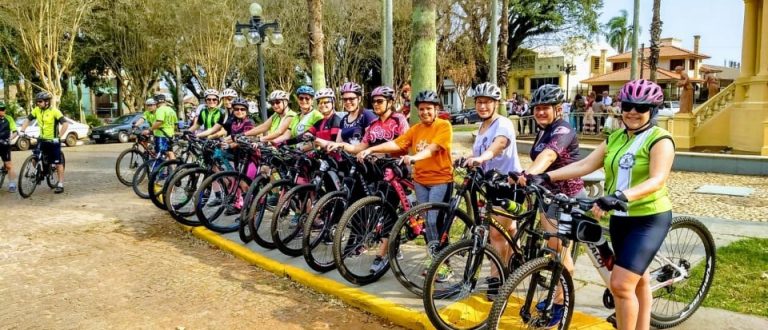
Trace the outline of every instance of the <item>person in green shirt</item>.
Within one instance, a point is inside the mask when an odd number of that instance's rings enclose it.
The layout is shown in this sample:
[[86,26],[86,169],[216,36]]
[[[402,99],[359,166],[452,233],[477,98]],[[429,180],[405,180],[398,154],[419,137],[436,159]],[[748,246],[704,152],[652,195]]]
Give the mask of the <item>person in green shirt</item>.
[[195,132],[199,129],[206,130],[213,128],[215,124],[219,122],[220,117],[224,116],[222,109],[220,108],[218,91],[214,89],[208,89],[204,91],[205,105],[196,117],[192,119],[193,124],[189,129],[190,132]]
[[40,128],[40,134],[38,138],[38,147],[51,163],[56,165],[58,179],[58,183],[54,190],[56,194],[64,192],[63,184],[64,178],[64,164],[62,164],[61,149],[60,139],[65,139],[59,135],[67,131],[68,124],[63,115],[58,109],[50,107],[52,96],[49,92],[38,92],[35,97],[36,106],[32,111],[23,124],[20,131],[23,135],[32,120],[37,120],[38,127]]
[[[142,118],[140,118],[132,125],[134,129],[140,127],[145,123],[151,125],[155,120],[155,112],[157,108],[157,103],[154,98],[150,98],[145,101],[145,106]],[[144,135],[148,135],[150,130],[144,130],[142,133]]]
[[152,130],[155,137],[155,145],[157,153],[164,153],[167,157],[167,159],[175,159],[175,156],[171,148],[171,143],[170,138],[174,136],[176,125],[178,120],[174,109],[167,105],[165,95],[159,94],[154,96],[154,98],[157,103],[157,109],[155,112],[155,120],[150,129]]
[[306,132],[317,122],[323,119],[323,115],[317,110],[312,108],[312,102],[315,92],[313,88],[309,86],[302,86],[297,89],[296,95],[299,101],[299,105],[300,111],[299,115],[293,118],[289,126],[289,129],[279,137],[273,140],[273,143],[278,144],[284,143],[293,144],[298,143],[301,136]]
[[10,142],[16,135],[16,125],[13,117],[7,114],[6,113],[6,106],[4,102],[0,102],[0,160],[2,160],[9,179],[8,190],[9,192],[14,193],[16,190],[15,175],[12,168],[11,155],[11,149]]
[[258,137],[260,142],[271,142],[284,134],[285,132],[289,130],[293,118],[297,116],[295,112],[288,108],[289,93],[281,90],[274,90],[269,97],[269,102],[273,109],[274,113],[269,119],[243,134],[247,136],[258,136],[266,133],[266,135]]

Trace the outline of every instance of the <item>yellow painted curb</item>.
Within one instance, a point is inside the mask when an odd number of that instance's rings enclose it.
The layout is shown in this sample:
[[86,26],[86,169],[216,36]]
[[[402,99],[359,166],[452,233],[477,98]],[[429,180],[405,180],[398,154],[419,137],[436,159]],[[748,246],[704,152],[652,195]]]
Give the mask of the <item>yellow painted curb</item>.
[[[204,227],[192,227],[181,225],[184,229],[191,232],[196,236],[250,263],[280,276],[286,276],[295,281],[323,293],[329,294],[337,297],[346,303],[388,320],[400,326],[410,329],[434,329],[425,313],[413,310],[387,300],[327,278],[321,275],[310,272],[300,268],[280,263],[266,257],[238,243],[231,241]],[[571,324],[571,329],[614,329],[610,324],[599,318],[584,313],[574,312]]]

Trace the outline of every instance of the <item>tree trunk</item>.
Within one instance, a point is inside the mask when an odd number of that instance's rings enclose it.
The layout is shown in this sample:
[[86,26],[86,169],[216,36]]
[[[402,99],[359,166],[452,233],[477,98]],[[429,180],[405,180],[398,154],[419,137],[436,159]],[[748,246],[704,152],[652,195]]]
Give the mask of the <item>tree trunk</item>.
[[181,65],[179,62],[178,58],[176,58],[176,62],[174,68],[175,69],[176,93],[175,97],[177,98],[177,103],[175,104],[177,112],[177,115],[180,121],[185,120],[185,112],[183,106],[183,99],[184,91],[183,93],[184,85],[181,70]]
[[[509,63],[509,59],[507,55],[509,28],[508,20],[509,22],[509,0],[502,0],[501,11],[500,24],[498,60],[498,72],[497,74],[498,84],[502,92],[502,100],[506,100]],[[499,114],[506,117],[508,114],[506,107],[506,102],[501,102],[499,109]]]
[[309,28],[312,83],[315,90],[318,90],[326,87],[326,82],[324,66],[324,42],[323,25],[322,21],[323,17],[323,8],[324,0],[307,0],[308,4],[310,18]]
[[[412,23],[412,40],[411,61],[412,83],[411,104],[415,104],[415,96],[420,92],[426,90],[436,90],[436,84],[437,43],[436,34],[436,0],[413,0],[413,7],[411,19]],[[410,123],[418,122],[418,112],[413,109],[410,113]]]
[[656,75],[660,49],[659,44],[662,23],[660,19],[660,4],[661,0],[654,0],[653,7],[653,16],[651,26],[651,40],[649,61],[650,65],[650,80],[656,82],[657,80]]
[[639,0],[634,0],[633,23],[633,31],[631,36],[632,50],[631,60],[630,67],[631,67],[630,74],[630,79],[632,80],[637,79],[638,67],[638,62],[637,64],[638,56],[638,45],[639,23]]

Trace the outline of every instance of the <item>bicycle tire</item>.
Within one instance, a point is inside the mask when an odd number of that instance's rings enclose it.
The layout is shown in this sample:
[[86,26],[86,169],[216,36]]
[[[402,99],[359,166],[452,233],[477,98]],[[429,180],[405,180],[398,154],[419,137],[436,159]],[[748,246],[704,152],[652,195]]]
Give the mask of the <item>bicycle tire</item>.
[[[272,213],[274,210],[274,206],[269,205],[270,198],[276,197],[278,199],[293,185],[292,181],[286,180],[280,180],[268,184],[257,193],[252,202],[248,212],[248,224],[253,235],[253,240],[260,246],[266,249],[274,249],[276,244],[272,241],[271,233],[270,233]],[[266,215],[269,210],[270,214]]]
[[135,194],[139,197],[143,199],[149,199],[149,192],[142,190],[147,188],[148,173],[149,165],[150,161],[147,161],[138,168],[134,174],[132,182],[132,188]]
[[[546,328],[540,323],[549,321],[548,317],[538,318],[532,316],[541,316],[536,304],[547,297],[549,291],[548,287],[542,286],[540,278],[544,278],[544,283],[550,283],[555,262],[550,257],[540,257],[532,260],[524,264],[510,275],[499,291],[497,298],[493,303],[487,324],[488,328],[503,328],[508,329],[523,328],[527,329],[534,328]],[[560,276],[559,283],[563,289],[563,305],[565,309],[563,317],[557,326],[559,330],[568,329],[573,315],[575,292],[573,281],[569,272],[563,268]],[[523,300],[530,299],[530,309],[524,312],[520,307],[520,295],[526,296]],[[537,297],[527,297],[537,293]],[[549,272],[549,274],[541,275],[542,272]],[[509,311],[505,316],[505,311],[511,307]],[[514,304],[509,304],[511,299]]]
[[[145,154],[135,149],[131,148],[123,151],[118,155],[115,165],[115,172],[119,182],[126,186],[132,186],[132,180],[135,172],[146,160]],[[123,162],[124,160],[128,162],[124,166]]]
[[[386,265],[371,275],[370,269],[382,240],[389,237],[388,233],[382,233],[371,235],[383,221],[396,221],[397,215],[395,208],[378,196],[367,196],[350,205],[341,218],[334,237],[334,261],[341,276],[351,283],[358,285],[365,285],[376,281],[384,275],[389,269],[388,259],[384,256]],[[366,219],[360,219],[367,214],[372,214],[374,218]],[[353,267],[353,262],[362,267]]]
[[[18,191],[20,195],[24,198],[28,198],[32,195],[36,188],[39,183],[38,178],[36,159],[32,154],[25,159],[20,169],[18,180]],[[25,181],[30,184],[29,187],[24,185]]]
[[0,188],[2,188],[5,178],[7,174],[4,167],[0,167]]
[[[46,182],[49,188],[53,189],[57,186],[59,182],[57,174],[53,164],[51,164],[51,170],[46,177]],[[61,152],[61,164],[65,169],[66,167],[65,163],[66,165],[65,157],[63,152]]]
[[238,232],[240,239],[243,243],[248,243],[254,239],[254,233],[248,223],[248,217],[250,206],[253,202],[253,199],[260,190],[269,183],[270,179],[263,174],[256,177],[251,184],[244,198],[243,206],[240,217],[241,223]]
[[[390,233],[388,250],[389,262],[396,279],[408,290],[421,297],[423,291],[425,263],[430,256],[436,255],[439,251],[429,251],[438,247],[428,246],[425,241],[424,232],[415,236],[409,224],[412,217],[417,217],[421,219],[426,219],[426,212],[435,211],[442,215],[449,211],[451,207],[449,203],[431,202],[417,205],[407,212],[401,214]],[[468,238],[467,233],[473,224],[468,215],[460,209],[456,209],[449,234],[449,240],[445,246],[457,241]],[[438,219],[439,224],[445,221]],[[402,251],[402,259],[398,258]]]
[[178,222],[184,225],[191,226],[198,226],[202,225],[199,221],[196,215],[194,197],[197,189],[205,178],[208,170],[201,167],[184,170],[176,175],[174,177],[169,184],[169,189],[166,190],[163,200],[170,215]]
[[315,190],[314,184],[305,184],[292,187],[284,196],[282,196],[279,200],[272,215],[272,221],[270,225],[270,232],[276,247],[284,254],[292,257],[296,257],[302,255],[301,244],[303,225],[306,220],[309,213],[306,210],[307,206],[307,202],[311,204],[317,198],[312,195]]
[[[651,316],[651,325],[660,329],[668,328],[676,326],[688,319],[700,306],[707,295],[715,276],[716,264],[716,247],[711,234],[704,224],[692,217],[680,216],[673,219],[668,233],[658,253],[689,270],[689,276],[682,281],[653,291],[653,296]],[[654,259],[648,269],[651,274],[651,285],[666,281],[670,275],[671,266],[666,268]],[[682,308],[672,313],[668,313],[668,307],[682,302]],[[681,245],[676,239],[688,239],[686,243]],[[695,261],[691,259],[699,256]]]
[[158,165],[156,169],[149,175],[148,184],[149,198],[155,206],[162,210],[168,210],[163,200],[165,191],[167,187],[166,183],[168,183],[176,169],[168,167],[181,164],[181,160],[177,159],[170,160],[167,160]]
[[[347,192],[343,191],[336,191],[323,195],[312,209],[304,225],[302,240],[302,253],[308,266],[317,272],[324,273],[336,268],[333,255],[333,238],[336,227],[342,215],[348,204],[347,196]],[[318,222],[322,222],[322,227],[318,229],[312,226]]]
[[[213,174],[204,180],[195,195],[196,214],[200,222],[208,229],[220,233],[229,233],[237,231],[241,222],[239,218],[242,208],[242,199],[245,192],[240,186],[241,181],[249,185],[251,180],[236,171],[224,171]],[[202,200],[206,191],[213,191],[214,185],[218,185],[222,194],[220,198],[222,202],[219,207],[215,206],[213,212],[206,212],[206,205],[211,205]],[[229,215],[226,214],[226,208],[237,208],[237,204],[241,204],[239,209],[236,213]],[[221,189],[221,187],[226,187],[226,189]],[[235,185],[230,188],[229,185]],[[226,220],[224,217],[230,217]]]
[[[488,282],[483,279],[490,276],[492,267],[500,268],[499,279],[501,286],[507,277],[504,262],[497,252],[490,245],[483,248],[478,260],[478,255],[472,253],[475,248],[474,241],[468,239],[451,244],[440,252],[433,260],[425,276],[422,299],[426,313],[432,325],[439,329],[479,329],[485,327],[490,304],[486,298],[489,292]],[[440,269],[448,266],[450,277],[438,280]],[[455,274],[454,269],[463,270],[462,274]]]

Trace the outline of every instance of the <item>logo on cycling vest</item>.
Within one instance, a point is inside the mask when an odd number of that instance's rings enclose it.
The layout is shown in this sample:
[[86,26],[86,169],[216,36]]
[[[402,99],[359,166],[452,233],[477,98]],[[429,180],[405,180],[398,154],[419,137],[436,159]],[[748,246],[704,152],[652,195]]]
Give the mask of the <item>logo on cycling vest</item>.
[[417,143],[416,146],[416,152],[420,152],[428,147],[429,143],[427,140],[422,140]]
[[635,159],[634,154],[629,153],[625,153],[620,159],[619,163],[619,167],[623,169],[629,169],[633,167],[635,163]]

